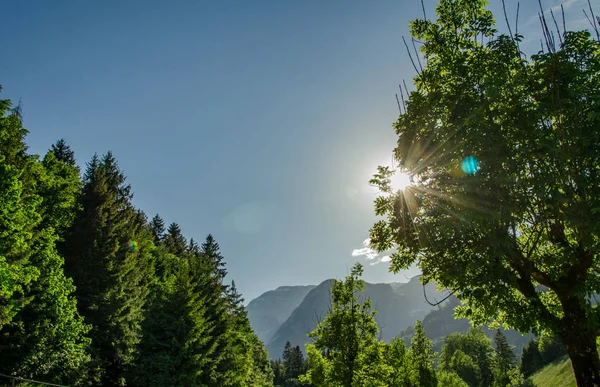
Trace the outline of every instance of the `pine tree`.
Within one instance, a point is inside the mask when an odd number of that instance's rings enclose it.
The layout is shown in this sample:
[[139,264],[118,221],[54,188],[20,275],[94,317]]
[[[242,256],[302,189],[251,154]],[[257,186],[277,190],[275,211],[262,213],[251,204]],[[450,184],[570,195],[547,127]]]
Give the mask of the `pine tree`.
[[150,224],[151,226],[155,244],[162,242],[165,236],[165,225],[163,220],[157,213],[152,219]]
[[58,236],[60,241],[64,240],[66,230],[71,226],[78,210],[79,202],[79,196],[82,185],[80,178],[80,170],[74,163],[74,154],[62,139],[46,154],[42,162],[45,172],[46,178],[41,180],[38,185],[39,192],[43,199],[42,205],[40,210],[42,214],[42,227],[53,227]]
[[174,273],[156,289],[148,306],[143,326],[144,334],[134,372],[134,381],[137,386],[186,386],[201,385],[201,376],[203,371],[209,364],[211,355],[216,344],[211,340],[212,328],[206,319],[206,307],[199,290],[203,283],[202,273],[191,268],[188,259],[173,257],[177,262]]
[[223,280],[227,273],[223,259],[223,257],[220,252],[220,247],[211,234],[209,234],[204,242],[201,246],[201,254],[209,259],[212,263],[220,279]]
[[511,371],[517,367],[516,357],[504,334],[499,330],[497,330],[494,340],[495,351],[494,356],[494,385],[500,387],[506,387],[510,382],[510,377]]
[[187,250],[187,243],[186,239],[183,235],[181,229],[177,223],[171,223],[168,228],[166,235],[163,240],[165,245],[169,252],[179,257],[185,257]]
[[74,153],[71,149],[66,143],[64,139],[59,139],[56,143],[52,145],[51,150],[50,150],[56,159],[72,167],[76,167],[76,162]]
[[131,205],[131,187],[125,183],[125,178],[113,156],[110,152],[100,160],[96,155],[88,165],[84,178],[83,191],[80,200],[81,209],[77,214],[63,245],[67,273],[74,279],[79,311],[92,326],[91,334],[96,364],[103,372],[102,384],[121,385],[125,383],[125,375],[132,364],[141,334],[142,311],[148,291],[148,281],[152,277],[149,251],[152,245],[149,236],[144,236],[145,225],[141,223],[141,218]]
[[433,387],[437,386],[437,381],[436,372],[434,368],[434,363],[436,354],[433,350],[433,346],[431,340],[426,337],[421,321],[417,320],[414,331],[414,335],[411,341],[411,345],[408,351],[408,359],[410,366],[410,378],[413,385],[425,387]]

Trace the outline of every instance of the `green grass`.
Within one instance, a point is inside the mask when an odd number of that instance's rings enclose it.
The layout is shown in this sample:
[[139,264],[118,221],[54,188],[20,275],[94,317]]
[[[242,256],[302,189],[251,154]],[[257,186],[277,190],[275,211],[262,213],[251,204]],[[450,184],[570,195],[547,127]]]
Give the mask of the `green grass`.
[[545,367],[530,377],[536,387],[577,387],[576,381],[572,370],[571,363],[568,357],[564,357]]

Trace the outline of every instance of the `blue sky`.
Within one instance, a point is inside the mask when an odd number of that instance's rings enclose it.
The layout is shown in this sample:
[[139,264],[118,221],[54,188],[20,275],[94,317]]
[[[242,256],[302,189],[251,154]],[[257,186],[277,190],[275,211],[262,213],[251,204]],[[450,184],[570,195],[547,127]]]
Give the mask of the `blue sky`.
[[[201,240],[211,232],[220,244],[231,276],[247,301],[279,285],[316,284],[327,278],[345,276],[354,262],[375,263],[382,257],[352,256],[353,250],[360,249],[374,220],[372,201],[377,194],[367,183],[378,164],[389,164],[395,141],[392,125],[398,114],[395,98],[398,83],[404,78],[409,84],[414,72],[401,42],[411,19],[422,16],[418,0],[363,0],[149,1],[38,1],[22,0],[2,3],[0,83],[3,87],[2,97],[22,101],[30,151],[43,154],[60,137],[67,139],[82,166],[96,153],[113,151],[135,192],[134,203],[151,217],[158,212],[167,223],[178,222],[188,237]],[[540,37],[536,19],[537,1],[522,1],[520,29],[534,46]],[[363,279],[373,282],[407,281],[404,274],[391,275],[386,263],[367,265]],[[583,14],[584,0],[564,0],[569,28],[585,28]],[[501,31],[504,27],[500,0],[491,1]],[[434,0],[425,0],[428,16],[433,16]],[[517,2],[506,0],[513,21]],[[561,3],[547,0],[543,3],[547,9]]]

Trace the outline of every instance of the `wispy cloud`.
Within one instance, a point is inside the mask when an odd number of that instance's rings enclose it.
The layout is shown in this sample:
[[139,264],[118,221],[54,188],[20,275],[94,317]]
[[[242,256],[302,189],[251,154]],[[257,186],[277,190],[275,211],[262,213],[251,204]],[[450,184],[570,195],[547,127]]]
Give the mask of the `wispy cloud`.
[[371,260],[370,265],[374,265],[383,262],[389,262],[391,259],[389,253],[395,249],[391,249],[387,251],[379,253],[374,249],[370,245],[370,239],[363,240],[363,248],[355,249],[351,252],[353,257],[363,257],[370,262]]

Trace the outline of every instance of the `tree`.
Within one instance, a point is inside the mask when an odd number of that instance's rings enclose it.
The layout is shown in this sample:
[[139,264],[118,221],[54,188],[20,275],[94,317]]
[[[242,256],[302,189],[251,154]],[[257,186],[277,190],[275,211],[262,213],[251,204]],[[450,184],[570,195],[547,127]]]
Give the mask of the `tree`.
[[527,59],[520,49],[521,35],[497,35],[492,14],[484,8],[486,0],[441,0],[437,7],[437,20],[415,20],[410,24],[412,37],[423,43],[421,52],[426,62],[413,81],[415,85],[394,128],[398,136],[398,144],[394,151],[399,170],[411,175],[413,184],[400,192],[391,186],[392,168],[381,166],[371,182],[384,193],[375,202],[375,212],[388,218],[375,223],[370,234],[371,246],[380,251],[397,248],[391,259],[391,270],[397,271],[415,264],[422,270],[424,282],[433,281],[457,294],[466,304],[459,312],[479,326],[493,318],[522,332],[558,334],[565,343],[579,386],[600,386],[600,361],[595,343],[600,329],[599,308],[589,302],[589,295],[600,290],[600,184],[600,116],[598,112],[600,81],[600,43],[592,39],[588,31],[560,33],[558,48],[549,40],[545,49]]
[[417,320],[415,327],[413,338],[411,340],[411,345],[408,351],[408,362],[410,366],[409,370],[410,380],[413,385],[427,387],[433,387],[437,386],[437,379],[434,365],[436,354],[433,350],[433,345],[430,339],[426,337],[421,321]]
[[470,387],[458,374],[451,372],[446,371],[438,372],[438,386],[441,387]]
[[68,229],[72,224],[78,210],[79,202],[79,197],[82,185],[80,178],[80,170],[74,163],[74,154],[62,139],[46,154],[42,161],[45,177],[39,179],[37,187],[39,194],[43,199],[40,210],[42,217],[42,227],[52,227],[58,235],[59,239],[58,243],[64,240],[65,234]]
[[539,338],[538,343],[538,349],[544,365],[548,364],[565,355],[566,355],[565,347],[561,340],[559,336],[553,335],[555,336],[543,336]]
[[62,162],[71,167],[76,167],[76,162],[74,153],[64,139],[61,139],[51,146],[50,152],[54,155],[54,157],[58,160]]
[[387,363],[391,368],[391,373],[387,379],[390,386],[410,386],[410,375],[409,371],[410,367],[407,355],[406,346],[403,340],[399,338],[393,338],[387,347],[387,352],[385,358]]
[[[85,336],[89,329],[77,312],[73,284],[63,273],[63,259],[57,254],[55,243],[58,238],[52,224],[66,225],[59,215],[60,211],[53,211],[54,203],[46,200],[44,188],[53,184],[57,176],[47,172],[36,156],[27,155],[24,137],[27,132],[22,126],[18,111],[5,115],[10,102],[0,100],[0,209],[0,304],[0,363],[5,373],[22,377],[32,377],[50,382],[80,384],[88,378],[89,353],[89,339]],[[63,197],[67,203],[72,203],[74,192],[68,191]],[[48,213],[58,217],[53,222],[45,222]]]
[[[163,241],[169,252],[179,257],[185,257],[187,250],[187,243],[186,239],[183,235],[181,229],[177,223],[171,223],[168,228],[166,235],[164,237]],[[154,230],[154,227],[152,231],[156,232],[155,237],[160,237],[161,234],[159,229]],[[157,227],[161,227],[158,224]]]
[[492,385],[493,381],[492,367],[493,349],[491,345],[491,341],[480,328],[471,328],[466,334],[452,333],[445,338],[441,353],[439,360],[439,369],[445,371],[453,372],[457,374],[472,387],[479,386],[483,387]]
[[136,349],[141,337],[142,312],[148,293],[148,284],[153,275],[150,252],[152,245],[151,236],[147,235],[143,217],[131,205],[131,187],[125,183],[125,177],[117,165],[116,160],[110,152],[100,160],[96,155],[88,165],[84,178],[83,190],[80,199],[80,208],[62,246],[65,262],[65,270],[75,283],[79,311],[92,326],[91,335],[95,365],[103,371],[101,383],[105,385],[123,385],[134,361]]
[[206,238],[205,242],[201,245],[200,250],[201,254],[207,258],[211,261],[216,272],[220,280],[223,280],[227,273],[223,259],[223,257],[220,252],[220,248],[219,245],[210,233]]
[[155,244],[162,242],[165,237],[165,225],[163,220],[157,213],[152,219],[150,224],[151,226]]
[[528,377],[532,375],[536,372],[543,367],[543,360],[538,348],[538,339],[531,339],[523,348],[521,356],[521,360],[520,369],[524,377]]
[[210,362],[210,358],[215,348],[215,344],[211,337],[212,326],[208,324],[205,316],[207,305],[203,302],[199,288],[203,283],[202,273],[191,270],[189,262],[183,258],[173,258],[178,260],[173,273],[153,291],[143,324],[144,335],[141,342],[133,378],[136,385],[145,386],[199,385],[202,372]]
[[363,271],[362,265],[354,264],[350,275],[343,281],[334,281],[331,289],[332,305],[327,315],[314,331],[309,334],[315,343],[306,344],[309,366],[308,372],[300,377],[300,381],[318,386],[348,386],[361,385],[362,381],[357,376],[363,366],[362,362],[365,357],[360,355],[373,347],[379,345],[376,337],[378,330],[377,325],[374,319],[375,312],[370,310],[371,306],[369,298],[362,303],[358,301],[357,294],[363,291],[364,283],[360,278]]
[[517,364],[516,357],[504,334],[498,329],[494,338],[495,353],[494,354],[494,385],[498,387],[506,387],[511,382],[511,372],[515,369],[517,369]]

